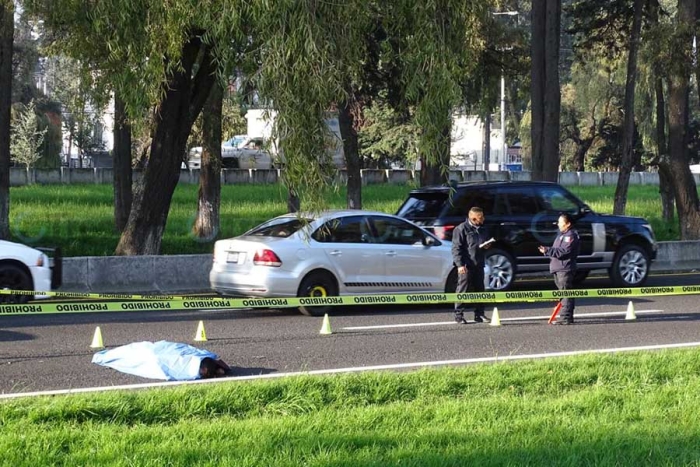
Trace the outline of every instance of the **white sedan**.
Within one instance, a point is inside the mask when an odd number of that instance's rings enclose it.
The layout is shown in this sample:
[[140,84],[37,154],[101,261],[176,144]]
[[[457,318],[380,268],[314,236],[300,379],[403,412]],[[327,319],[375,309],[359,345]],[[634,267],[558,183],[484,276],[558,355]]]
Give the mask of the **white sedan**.
[[[314,297],[385,293],[454,292],[456,285],[456,273],[452,259],[450,242],[438,239],[430,233],[407,220],[386,213],[352,210],[324,212],[318,215],[287,214],[270,220],[238,237],[217,241],[215,245],[213,266],[210,272],[210,282],[212,289],[223,295],[258,297]],[[316,315],[328,312],[329,306],[300,307],[301,313]]]
[[[21,244],[0,240],[0,289],[9,290],[47,291],[60,287],[62,271],[61,267],[62,261],[59,250],[52,250],[54,254],[53,258],[49,258],[45,252]],[[31,298],[46,298],[46,295],[14,295],[0,294],[0,303],[24,303]]]

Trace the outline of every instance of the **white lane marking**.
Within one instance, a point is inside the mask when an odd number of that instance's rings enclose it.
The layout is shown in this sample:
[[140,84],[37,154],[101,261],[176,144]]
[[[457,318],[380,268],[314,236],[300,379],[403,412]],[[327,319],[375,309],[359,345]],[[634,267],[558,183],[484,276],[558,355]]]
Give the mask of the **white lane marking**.
[[75,394],[117,390],[127,390],[195,384],[213,384],[225,382],[245,381],[265,379],[275,379],[300,376],[338,374],[347,373],[355,373],[371,371],[418,368],[479,363],[488,363],[562,357],[591,354],[618,353],[640,351],[700,347],[700,342],[691,342],[687,343],[663,344],[655,345],[574,351],[520,355],[499,356],[423,362],[367,366],[308,371],[302,372],[274,373],[259,375],[244,376],[188,381],[178,381],[115,386],[97,387],[5,394],[0,394],[0,399],[10,399],[24,397],[28,397]]
[[[417,327],[430,326],[453,325],[457,325],[453,320],[446,322],[414,323],[406,324],[381,325],[348,327],[340,328],[341,331],[351,331],[361,330],[384,329],[394,328]],[[576,318],[585,317],[626,316],[626,311],[621,312],[609,312],[587,313],[576,313]],[[507,318],[501,318],[500,322],[519,321],[548,320],[551,317],[549,315],[545,316],[531,316]],[[664,310],[650,309],[652,310],[643,310],[635,311],[635,314],[648,314],[663,313]]]

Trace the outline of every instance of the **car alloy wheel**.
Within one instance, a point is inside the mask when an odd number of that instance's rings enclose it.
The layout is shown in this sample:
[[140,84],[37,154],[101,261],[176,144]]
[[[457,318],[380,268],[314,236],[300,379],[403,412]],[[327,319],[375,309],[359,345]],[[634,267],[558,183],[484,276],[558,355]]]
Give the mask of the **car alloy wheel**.
[[649,259],[647,253],[642,247],[633,244],[629,244],[624,246],[618,251],[610,271],[610,277],[616,287],[632,287],[641,286],[645,281],[649,272]]
[[498,249],[492,249],[488,254],[486,261],[489,271],[488,281],[489,289],[497,291],[507,290],[511,287],[515,277],[515,270],[514,261],[511,255],[505,251]]

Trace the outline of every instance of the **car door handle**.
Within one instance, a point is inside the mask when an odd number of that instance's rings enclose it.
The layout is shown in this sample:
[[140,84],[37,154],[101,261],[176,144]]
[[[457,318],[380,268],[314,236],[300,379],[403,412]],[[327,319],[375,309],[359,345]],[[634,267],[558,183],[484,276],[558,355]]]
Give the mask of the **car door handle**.
[[328,253],[332,256],[341,256],[342,254],[341,250],[333,250]]
[[385,252],[385,255],[391,257],[393,257],[397,255],[396,251],[392,250]]
[[516,225],[516,223],[514,222],[501,222],[500,225],[503,226],[509,226]]

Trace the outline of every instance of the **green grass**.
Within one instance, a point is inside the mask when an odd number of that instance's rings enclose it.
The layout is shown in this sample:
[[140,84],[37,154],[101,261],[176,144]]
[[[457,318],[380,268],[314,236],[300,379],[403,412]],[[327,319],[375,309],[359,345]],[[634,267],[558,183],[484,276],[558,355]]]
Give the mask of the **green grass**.
[[[93,185],[47,186],[33,185],[12,188],[10,220],[12,240],[32,245],[43,246],[61,245],[65,256],[103,256],[112,254],[119,240],[113,221],[113,188],[109,185]],[[286,212],[286,194],[281,185],[224,185],[222,189],[220,238],[235,236],[272,217]],[[187,254],[212,252],[213,242],[204,242],[190,234],[197,208],[197,185],[180,185],[175,192],[162,245],[162,254]],[[657,186],[632,186],[629,193],[628,214],[647,218],[651,223],[659,240],[678,240],[678,224],[667,225],[660,217],[660,200]],[[412,187],[405,185],[372,185],[363,188],[363,208],[392,213],[396,211]],[[597,187],[571,187],[572,191],[584,200],[597,212],[611,213],[615,186]],[[345,207],[345,189],[328,199],[329,207],[340,208]]]
[[348,466],[583,465],[700,465],[700,350],[694,349],[620,355],[601,355],[539,361],[482,365],[405,373],[376,373],[321,377],[298,377],[266,382],[235,382],[206,386],[12,400],[0,404],[0,464],[9,466],[60,465],[123,465]]

